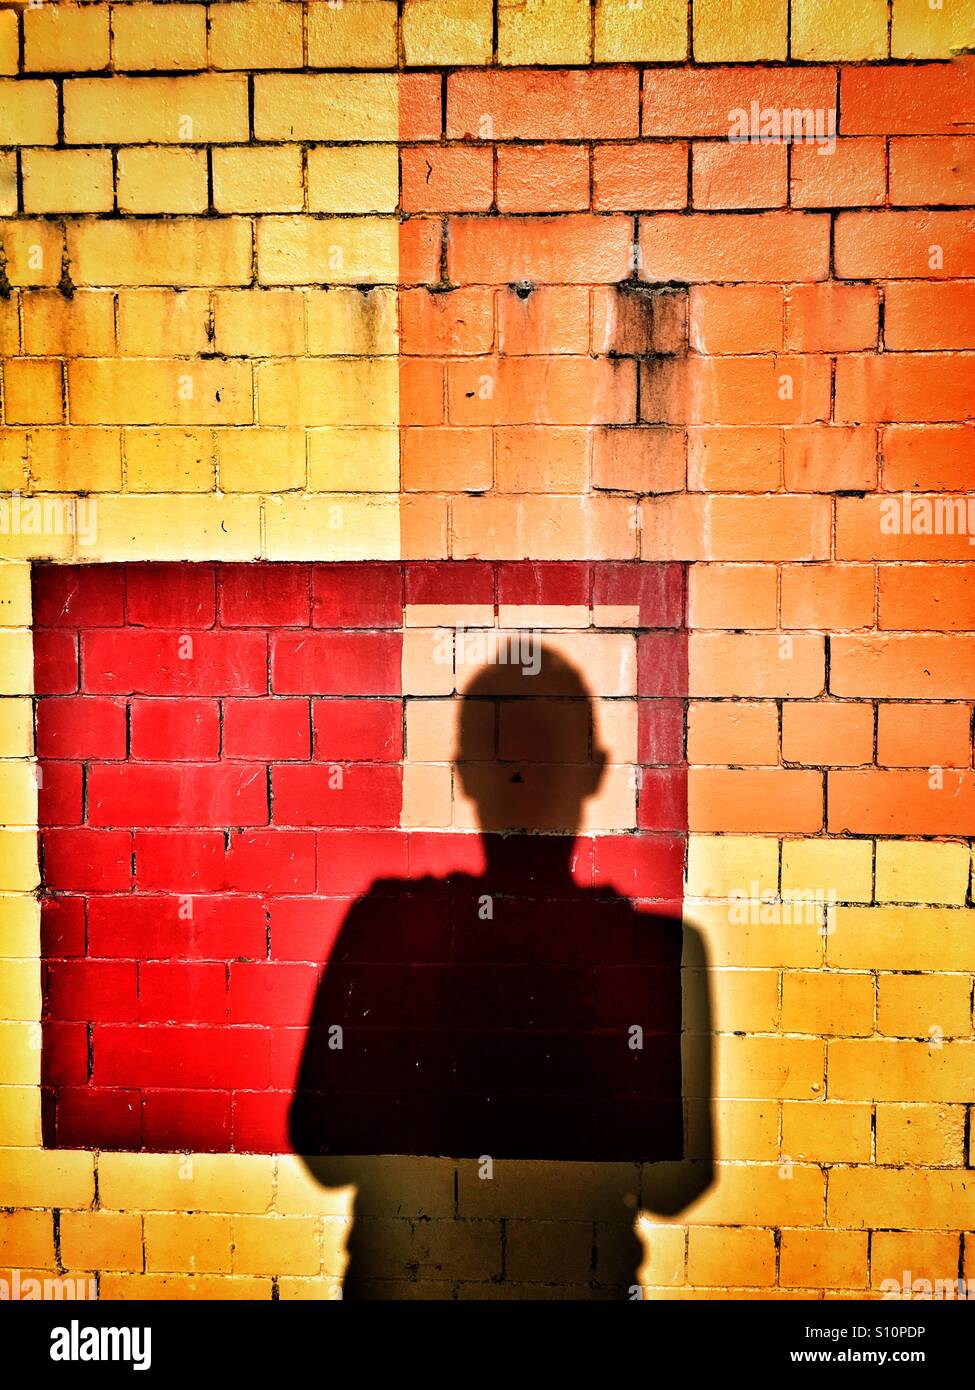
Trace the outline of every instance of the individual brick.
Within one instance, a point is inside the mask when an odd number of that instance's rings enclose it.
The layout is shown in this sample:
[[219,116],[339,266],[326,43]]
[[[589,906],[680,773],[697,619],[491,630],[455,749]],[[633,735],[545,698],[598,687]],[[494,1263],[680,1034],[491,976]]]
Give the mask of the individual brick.
[[[67,144],[230,143],[248,140],[247,78],[220,74],[187,77],[141,77],[79,78],[64,82],[64,127]],[[35,138],[28,143],[54,143]],[[168,13],[158,22],[165,23]]]
[[372,68],[395,67],[397,59],[397,8],[393,0],[350,0],[341,6],[331,5],[321,0],[312,0],[307,13],[307,36],[308,64],[313,67],[334,68]]
[[210,59],[212,66],[219,69],[292,68],[302,66],[302,13],[290,3],[270,3],[260,0],[256,3],[219,3],[210,5],[208,9]]
[[162,13],[149,3],[141,3],[137,1],[113,12],[112,21],[114,62],[117,69],[152,70],[201,68],[206,66],[206,11],[204,5],[181,3]]
[[74,72],[106,68],[109,62],[109,12],[105,6],[26,8],[23,15],[25,71]]
[[878,139],[844,139],[837,140],[834,149],[830,150],[825,145],[793,144],[791,150],[790,185],[790,201],[793,207],[815,208],[882,205],[886,195],[887,159],[885,141]]
[[639,133],[639,75],[630,68],[541,72],[535,75],[527,86],[522,73],[501,71],[452,73],[448,76],[446,133],[447,139],[552,140],[636,138]]
[[[344,147],[319,147],[308,150],[308,204],[310,209],[319,211],[357,213],[394,211],[397,205],[398,192],[397,153],[395,147],[390,145]],[[408,207],[404,188],[404,210]]]
[[790,52],[792,57],[804,61],[857,61],[887,57],[888,52],[888,11],[885,0],[867,0],[853,12],[840,0],[791,0]]
[[209,187],[206,155],[204,151],[171,149],[121,149],[117,157],[118,207],[120,212],[143,213],[174,212],[190,213],[206,211],[209,200]]
[[639,62],[678,61],[687,57],[688,45],[687,12],[681,0],[662,0],[652,6],[634,6],[623,0],[597,0],[595,12],[594,62]]
[[54,145],[57,140],[58,121],[56,85],[53,81],[12,79],[1,79],[0,84],[0,145]]
[[36,213],[69,212],[79,213],[111,211],[114,205],[113,176],[111,154],[108,150],[84,150],[70,151],[35,149],[24,151],[22,156],[24,211]]
[[590,198],[589,152],[579,145],[536,145],[499,146],[497,158],[497,206],[501,212],[561,212],[588,209]]
[[597,211],[683,208],[687,201],[687,146],[682,142],[674,141],[660,144],[597,144],[593,151],[593,208]]
[[585,0],[526,0],[516,4],[508,0],[498,0],[498,63],[504,65],[534,65],[587,64],[592,56],[591,11]]
[[402,41],[407,66],[439,66],[482,65],[490,62],[493,48],[493,8],[490,0],[405,0],[402,15]]
[[708,281],[754,281],[767,282],[820,280],[826,276],[828,251],[828,219],[814,214],[771,211],[757,219],[746,214],[724,213],[719,216],[660,213],[640,219],[640,277],[647,280]]
[[[254,78],[254,136],[258,141],[288,139],[324,142],[345,141],[390,141],[400,138],[396,78],[384,73],[331,72],[324,74],[261,74]],[[246,126],[235,138],[246,141],[248,134]]]
[[785,0],[738,0],[731,6],[721,4],[719,0],[698,0],[693,12],[694,57],[697,62],[749,62],[763,59],[782,60],[787,57],[788,35],[788,5]]
[[972,35],[972,18],[969,7],[965,5],[934,9],[924,0],[898,0],[893,10],[891,37],[891,57],[929,59],[950,57],[970,44]]

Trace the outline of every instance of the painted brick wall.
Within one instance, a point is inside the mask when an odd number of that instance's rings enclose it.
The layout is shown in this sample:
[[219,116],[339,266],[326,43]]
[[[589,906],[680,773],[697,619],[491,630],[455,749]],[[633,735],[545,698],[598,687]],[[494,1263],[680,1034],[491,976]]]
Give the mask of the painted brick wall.
[[[973,153],[975,9],[969,0],[739,0],[521,0],[350,0],[219,4],[49,4],[0,10],[0,344],[3,354],[0,778],[0,1260],[21,1270],[95,1272],[103,1296],[333,1297],[342,1274],[350,1197],[316,1185],[294,1155],[107,1152],[108,1145],[42,1146],[42,1008],[36,755],[43,757],[47,624],[32,625],[30,560],[96,566],[133,562],[670,561],[688,565],[688,835],[684,908],[708,944],[716,1036],[715,1182],[690,1209],[642,1221],[645,1296],[830,1297],[971,1271],[972,839],[975,829],[971,550],[958,511],[971,477],[975,250]],[[594,1296],[631,1224],[605,1168],[511,1162],[487,1185],[467,1162],[369,1159],[374,1291],[391,1296]],[[835,113],[836,146],[728,142],[733,111]],[[553,1241],[564,1257],[556,1277],[539,1256]]]

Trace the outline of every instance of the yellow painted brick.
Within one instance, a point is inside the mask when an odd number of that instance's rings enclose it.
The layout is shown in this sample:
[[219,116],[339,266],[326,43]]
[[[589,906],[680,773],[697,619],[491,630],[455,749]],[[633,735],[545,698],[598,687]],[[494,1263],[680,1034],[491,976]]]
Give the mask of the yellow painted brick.
[[267,499],[265,510],[267,559],[322,560],[397,559],[400,551],[399,500],[394,496],[360,497],[334,493],[326,498],[277,496]]
[[[247,78],[228,74],[203,74],[190,77],[137,77],[115,76],[108,79],[72,79],[64,83],[64,117],[65,139],[68,144],[221,143],[247,141],[249,127]],[[53,137],[29,143],[55,143]]]
[[874,1231],[871,1243],[871,1287],[879,1290],[885,1281],[892,1281],[902,1290],[905,1272],[910,1274],[909,1283],[916,1279],[956,1279],[958,1275],[959,1257],[959,1236],[955,1233],[893,1230],[895,1231]]
[[142,1218],[139,1214],[93,1211],[89,1212],[67,1212],[62,1216],[60,1226],[60,1246],[62,1263],[67,1270],[102,1271],[141,1271],[143,1266],[142,1231]]
[[0,960],[0,1018],[9,1023],[28,1023],[40,1018],[40,969],[36,960]]
[[[61,229],[54,223],[22,220],[0,224],[0,239],[6,259],[5,271],[12,286],[50,286],[58,284],[61,276],[63,237]],[[0,94],[0,112],[3,99]]]
[[783,974],[781,1029],[788,1033],[807,1033],[820,1035],[865,1036],[872,1034],[874,1021],[874,976],[865,973],[788,971]]
[[145,357],[195,355],[209,350],[212,346],[207,334],[210,295],[204,290],[133,289],[120,292],[118,302],[118,348],[120,354]]
[[262,147],[234,147],[213,149],[212,154],[214,207],[220,212],[278,212],[301,211],[304,198],[300,147],[283,145]]
[[250,423],[253,413],[251,370],[250,363],[212,360],[207,361],[112,359],[79,359],[68,364],[71,419],[79,423],[156,424],[211,424]]
[[835,931],[827,938],[827,962],[833,967],[846,969],[975,971],[975,913],[960,909],[928,907],[841,908],[836,910]]
[[[32,751],[33,735],[33,720],[30,702],[24,699],[5,698],[0,700],[0,757],[4,758],[24,756]],[[0,582],[2,582],[2,569],[0,569]]]
[[[17,519],[10,531],[0,535],[0,558],[7,560],[63,560],[73,557],[76,542],[87,544],[93,522],[94,507],[86,503],[84,513],[76,513],[77,498],[47,495],[17,499],[14,515]],[[0,686],[3,682],[2,655],[0,651]],[[22,686],[18,691],[5,691],[0,688],[0,693],[22,693],[26,686]],[[0,498],[0,516],[8,503]]]
[[122,478],[120,436],[118,430],[76,426],[32,430],[30,438],[31,484],[34,491],[118,491]]
[[[26,892],[36,887],[38,879],[36,832],[27,829],[5,828],[0,830],[0,889],[6,892]],[[0,638],[16,635],[22,635],[1,633]]]
[[308,62],[310,66],[326,68],[372,68],[395,67],[397,60],[397,8],[395,0],[347,0],[341,5],[328,4],[326,0],[310,0],[307,15]]
[[278,1296],[281,1301],[337,1301],[342,1299],[342,1278],[318,1278],[282,1277],[278,1282]]
[[[8,491],[23,491],[29,486],[28,468],[29,464],[28,430],[24,429],[0,429],[0,487]],[[6,553],[6,547],[0,542],[0,549]]]
[[[313,1160],[317,1176],[312,1174],[302,1158],[291,1155],[278,1156],[274,1210],[282,1214],[313,1215],[342,1220],[350,1218],[355,1197],[353,1169],[358,1173],[358,1161],[346,1171],[343,1161],[327,1159]],[[435,1207],[429,1212],[414,1200],[412,1189],[408,1186],[403,1189],[403,1200],[413,1215],[432,1214],[440,1210]],[[385,1163],[390,1174],[397,1172],[400,1164],[407,1165],[430,1161],[387,1159]],[[368,1160],[361,1175],[364,1180],[374,1165],[384,1160]]]
[[592,57],[590,5],[587,0],[498,0],[498,63],[505,65],[537,65],[588,64]]
[[0,1264],[16,1268],[35,1267],[42,1269],[52,1267],[55,1261],[53,1215],[50,1211],[8,1211],[0,1213]]
[[198,1211],[214,1213],[258,1213],[269,1209],[272,1193],[272,1160],[269,1156],[232,1154],[142,1154],[102,1153],[99,1159],[99,1192],[102,1206],[108,1209],[156,1211]]
[[212,431],[205,429],[181,430],[177,429],[147,430],[131,430],[124,431],[124,446],[126,465],[126,488],[132,492],[212,492],[215,486],[215,447]]
[[742,62],[763,59],[784,60],[787,56],[789,0],[693,0],[693,33],[694,59],[699,62]]
[[37,826],[37,787],[34,769],[26,762],[0,762],[0,826],[15,827]]
[[232,1224],[230,1215],[149,1213],[145,1217],[145,1249],[146,1271],[152,1273],[183,1272],[209,1274],[231,1272]]
[[20,301],[23,296],[11,294],[6,300],[0,301],[0,350],[3,354],[12,356],[17,355],[20,350],[20,326],[19,322],[20,308]]
[[701,1285],[726,1285],[757,1286],[774,1284],[776,1259],[774,1232],[768,1229],[692,1227],[688,1233],[687,1273],[690,1283]]
[[69,298],[57,291],[41,290],[23,294],[24,351],[29,355],[64,356],[112,355],[115,344],[115,321],[114,296],[108,292],[77,292]]
[[99,503],[97,541],[85,552],[89,560],[201,560],[205,559],[250,560],[260,558],[260,513],[258,499],[238,497],[207,497],[195,495],[145,495],[106,498]]
[[776,1037],[743,1037],[722,1035],[716,1039],[715,1055],[716,1093],[722,1096],[761,1099],[806,1099],[822,1094],[824,1081],[824,1045],[819,1040]]
[[596,0],[595,21],[595,62],[674,61],[686,58],[688,45],[687,5],[681,0],[654,0],[653,4],[634,5],[628,0]]
[[872,896],[872,841],[808,839],[784,841],[782,855],[782,894],[819,892],[834,894],[837,902],[860,903],[870,901]]
[[308,204],[310,210],[333,213],[386,213],[395,211],[399,198],[398,151],[395,145],[374,145],[338,147],[316,146],[308,151]]
[[308,436],[308,463],[309,489],[314,492],[350,492],[354,491],[397,492],[399,485],[399,439],[397,431],[390,429],[325,428],[309,431]]
[[690,835],[688,843],[688,865],[686,890],[689,896],[726,898],[730,893],[739,892],[749,895],[756,884],[758,893],[775,893],[778,886],[778,840],[759,837]]
[[[0,630],[0,694],[5,695],[31,694],[33,690],[33,654],[30,634],[25,632]],[[22,848],[17,850],[17,876],[22,877],[26,863]],[[7,843],[6,850],[11,853],[15,848],[12,843]],[[28,884],[19,886],[34,887],[33,882]],[[0,884],[0,887],[11,887],[11,884]]]
[[173,149],[132,148],[118,150],[118,211],[136,213],[190,213],[206,211],[209,202],[207,159],[204,151],[192,149]]
[[264,425],[394,425],[398,423],[399,375],[395,360],[362,358],[353,360],[300,358],[260,364],[257,369],[257,388],[260,422]]
[[819,921],[801,919],[786,927],[779,922],[761,922],[751,915],[744,921],[732,920],[733,914],[743,911],[752,914],[759,904],[733,904],[719,901],[714,903],[696,902],[686,904],[685,915],[704,934],[711,968],[730,967],[766,967],[815,968],[822,964],[824,951],[823,927]]
[[939,973],[927,975],[880,974],[879,981],[878,1031],[889,1036],[918,1037],[965,1037],[970,1035],[972,1024],[970,976]]
[[752,1163],[748,1165],[733,1163],[715,1163],[715,1182],[703,1197],[684,1213],[684,1219],[716,1225],[755,1225],[784,1226],[788,1221],[796,1225],[813,1226],[822,1221],[825,1180],[821,1169],[794,1163],[787,1178],[777,1163]]
[[109,9],[107,5],[55,5],[26,7],[23,17],[25,70],[75,72],[105,68],[109,61]]
[[975,0],[947,0],[937,9],[933,8],[929,0],[894,0],[891,39],[891,57],[896,58],[915,58],[922,59],[949,58],[954,52],[975,46]]
[[888,49],[888,0],[863,0],[855,6],[848,5],[847,0],[792,0],[791,39],[791,57],[802,60],[861,60],[887,57]]
[[851,1100],[904,1101],[965,1101],[970,1099],[972,1065],[975,1058],[975,1043],[968,1041],[947,1041],[935,1046],[927,1042],[881,1039],[831,1040],[828,1045],[828,1090],[831,1098]]
[[782,1112],[782,1154],[793,1161],[818,1162],[867,1162],[871,1156],[871,1107],[867,1104],[850,1104],[816,1101],[811,1103],[785,1102]]
[[24,893],[19,895],[7,894],[0,895],[0,955],[5,957],[36,958],[40,953],[39,905],[33,897]]
[[293,139],[319,141],[396,141],[399,135],[398,77],[394,74],[330,72],[326,74],[267,74],[254,77],[254,135],[257,140]]
[[4,564],[0,566],[0,627],[21,626],[29,625],[31,617],[30,571],[28,565]]
[[[830,1174],[828,1201],[828,1225],[855,1228],[901,1227],[907,1212],[918,1226],[928,1230],[971,1230],[975,1224],[975,1172],[965,1171],[884,1168],[860,1166],[848,1168],[833,1168]],[[953,1265],[946,1273],[950,1276],[957,1275],[957,1254]]]
[[56,86],[54,82],[45,80],[26,80],[11,78],[0,80],[0,145],[52,145],[56,143],[58,123]]
[[[711,1025],[716,1031],[726,1032],[735,1031],[766,1032],[776,1030],[779,1010],[779,975],[777,971],[733,970],[708,970],[707,984],[710,993]],[[685,1026],[694,1032],[708,1025],[695,1015],[691,1001],[707,998],[705,990],[693,991],[685,989],[683,998]],[[685,971],[685,986],[689,978]]]
[[687,1120],[686,1156],[690,1159],[709,1158],[712,1152],[720,1153],[725,1160],[747,1160],[770,1161],[778,1157],[779,1106],[776,1102],[733,1099],[685,1101]]
[[248,4],[237,0],[233,3],[212,4],[209,8],[211,66],[220,69],[251,69],[300,67],[302,63],[302,8],[292,3],[270,3],[266,0],[255,0]]
[[649,1218],[641,1218],[637,1223],[636,1232],[643,1246],[644,1255],[636,1280],[643,1286],[678,1286],[684,1283],[686,1251],[686,1233],[683,1228],[655,1223]]
[[334,219],[264,217],[259,220],[257,231],[258,278],[263,284],[280,285],[395,283],[398,269],[398,224],[392,217],[352,217]]
[[280,289],[246,289],[216,293],[213,300],[215,349],[222,354],[248,356],[301,356],[305,350],[305,327],[304,298],[300,290]]
[[0,1148],[19,1147],[35,1148],[40,1146],[42,1138],[41,1107],[41,1092],[38,1086],[18,1086],[2,1085],[0,1089]]
[[492,0],[405,0],[402,13],[402,34],[406,66],[484,65],[491,62],[493,41]]
[[0,1190],[5,1205],[12,1207],[21,1206],[83,1208],[90,1206],[94,1197],[94,1173],[93,1154],[59,1150],[9,1148],[0,1150]]
[[877,901],[882,902],[900,902],[963,905],[966,901],[971,865],[971,852],[966,844],[877,840]]
[[782,1230],[780,1248],[780,1283],[785,1287],[864,1289],[867,1285],[868,1269],[868,1237],[866,1232],[820,1229]]
[[222,490],[233,492],[276,492],[305,488],[307,472],[305,435],[301,429],[254,429],[221,429],[217,434],[219,481]]
[[918,1166],[965,1165],[965,1109],[964,1105],[946,1106],[919,1104],[881,1104],[876,1107],[876,1161],[881,1164]]
[[312,1217],[290,1216],[234,1217],[233,1228],[234,1247],[233,1256],[233,1273],[238,1274],[268,1274],[317,1275],[322,1269],[322,1240],[318,1221]]
[[111,211],[114,204],[113,174],[111,153],[107,150],[54,150],[36,149],[23,151],[22,158],[24,206],[26,212],[37,213],[73,212],[78,213]]
[[237,218],[178,220],[85,221],[68,227],[68,242],[72,275],[76,285],[167,286],[239,285],[249,282],[251,274],[251,229],[248,220]]
[[27,423],[50,424],[60,423],[63,418],[63,387],[61,362],[54,360],[25,359],[5,362],[3,372],[4,406],[5,419],[9,423]]
[[202,4],[168,3],[164,8],[152,3],[132,3],[113,7],[113,55],[115,68],[141,71],[202,68],[206,66],[206,9]]
[[19,61],[19,33],[18,16],[15,10],[5,10],[0,13],[0,75],[17,74]]
[[[17,160],[15,151],[0,152],[0,215],[5,216],[16,215],[18,206],[17,173]],[[8,15],[10,11],[0,11],[0,17]]]
[[384,287],[360,290],[344,286],[335,286],[327,290],[310,290],[306,292],[308,348],[310,355],[363,356],[394,355],[397,350],[397,297],[395,291]]
[[[0,1020],[0,1086],[37,1086],[40,1081],[40,1023],[29,1020]],[[3,1172],[3,1163],[0,1159],[0,1177]],[[13,1200],[6,1205],[18,1205]]]
[[102,1300],[115,1301],[250,1301],[271,1299],[273,1290],[272,1279],[233,1277],[221,1275],[159,1274],[126,1274],[106,1273],[99,1279],[99,1295]]

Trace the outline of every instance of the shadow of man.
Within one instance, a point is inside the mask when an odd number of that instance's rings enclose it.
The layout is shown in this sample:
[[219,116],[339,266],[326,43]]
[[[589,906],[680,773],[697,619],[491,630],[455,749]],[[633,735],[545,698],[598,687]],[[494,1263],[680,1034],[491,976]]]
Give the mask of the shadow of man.
[[[523,1297],[640,1297],[637,1274],[644,1253],[634,1225],[640,1209],[673,1216],[706,1189],[712,1177],[710,1107],[711,1040],[705,953],[697,931],[605,887],[592,887],[591,842],[576,839],[585,805],[602,783],[607,757],[598,742],[590,693],[574,666],[544,646],[531,666],[485,665],[462,695],[456,785],[475,804],[484,866],[480,872],[377,881],[350,909],[324,968],[309,1023],[289,1118],[291,1146],[322,1185],[357,1185],[343,1298],[395,1297],[405,1264],[449,1292],[462,1276],[447,1255],[389,1249],[390,1218],[418,1214],[400,1189],[404,1169],[386,1155],[440,1156],[460,1161],[457,1215],[490,1213],[522,1222],[521,1255],[494,1280]],[[653,839],[634,839],[634,855],[653,854]],[[481,1182],[496,1189],[486,1207],[478,1199]]]

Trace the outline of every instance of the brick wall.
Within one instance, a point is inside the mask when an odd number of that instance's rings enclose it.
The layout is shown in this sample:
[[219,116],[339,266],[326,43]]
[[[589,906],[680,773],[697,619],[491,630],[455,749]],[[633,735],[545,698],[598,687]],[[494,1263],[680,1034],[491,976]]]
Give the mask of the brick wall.
[[[972,69],[975,17],[971,0],[817,0],[522,0],[351,0],[220,4],[49,4],[0,10],[0,344],[4,356],[0,526],[2,907],[0,913],[0,1261],[13,1268],[97,1274],[103,1296],[333,1297],[342,1273],[350,1194],[317,1185],[293,1155],[146,1153],[43,1147],[34,667],[43,673],[47,624],[32,632],[30,561],[96,566],[131,562],[674,561],[688,566],[686,914],[708,943],[716,1039],[714,1184],[689,1209],[641,1222],[645,1296],[821,1297],[880,1290],[883,1279],[969,1275],[975,1196],[968,1165],[972,1050],[971,845],[975,827],[971,551],[955,502],[966,498],[972,451],[975,243]],[[396,1296],[540,1296],[566,1290],[596,1294],[628,1227],[605,1168],[510,1162],[486,1185],[467,1162],[375,1158],[369,1164],[375,1290]],[[729,142],[732,112],[759,123],[802,109],[823,117],[821,143]],[[564,1261],[554,1277],[539,1254],[554,1244]]]

